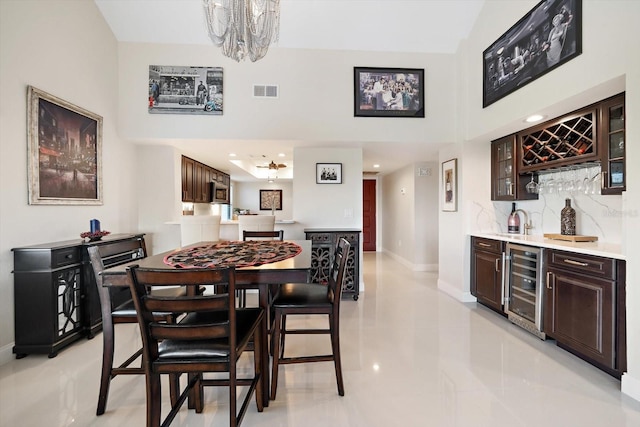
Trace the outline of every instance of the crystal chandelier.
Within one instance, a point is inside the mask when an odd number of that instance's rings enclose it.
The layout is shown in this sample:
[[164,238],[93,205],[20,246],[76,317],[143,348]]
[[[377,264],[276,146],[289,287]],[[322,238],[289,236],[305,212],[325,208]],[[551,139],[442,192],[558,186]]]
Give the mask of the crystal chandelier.
[[254,62],[265,56],[271,43],[278,41],[279,25],[279,6],[280,0],[203,0],[203,3],[208,34],[213,43],[221,48],[224,55],[238,62],[244,60],[247,56]]

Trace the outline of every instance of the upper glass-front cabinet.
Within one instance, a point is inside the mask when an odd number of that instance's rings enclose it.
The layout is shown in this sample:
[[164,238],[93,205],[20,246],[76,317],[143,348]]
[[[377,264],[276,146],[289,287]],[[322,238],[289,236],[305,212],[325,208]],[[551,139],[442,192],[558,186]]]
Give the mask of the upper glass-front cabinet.
[[620,94],[603,102],[600,110],[601,114],[601,127],[600,139],[602,154],[601,160],[602,176],[602,194],[620,194],[626,187],[625,154],[625,94]]
[[527,182],[532,179],[537,181],[537,174],[529,174],[523,175],[519,174],[516,165],[516,135],[509,135],[492,142],[491,154],[492,164],[492,200],[502,200],[507,201],[531,199],[538,198],[537,194],[526,192],[526,186]]

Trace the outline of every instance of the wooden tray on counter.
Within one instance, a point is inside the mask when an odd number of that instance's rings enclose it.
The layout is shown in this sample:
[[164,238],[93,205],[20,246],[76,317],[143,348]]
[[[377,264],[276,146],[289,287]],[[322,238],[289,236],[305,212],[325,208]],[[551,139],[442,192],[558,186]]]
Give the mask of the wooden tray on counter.
[[597,241],[599,237],[595,236],[573,235],[566,235],[550,233],[545,233],[544,238],[550,239],[567,241],[576,242],[590,242]]

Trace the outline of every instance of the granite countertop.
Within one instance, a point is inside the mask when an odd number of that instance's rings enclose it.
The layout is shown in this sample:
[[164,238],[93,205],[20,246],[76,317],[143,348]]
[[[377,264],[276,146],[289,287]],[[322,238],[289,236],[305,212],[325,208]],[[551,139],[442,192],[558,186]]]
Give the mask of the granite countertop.
[[627,259],[622,251],[622,244],[608,243],[599,241],[591,242],[576,242],[548,239],[541,235],[528,235],[516,234],[494,233],[485,233],[477,232],[475,233],[470,233],[471,236],[492,239],[538,247],[562,250],[569,252],[579,253],[623,260]]

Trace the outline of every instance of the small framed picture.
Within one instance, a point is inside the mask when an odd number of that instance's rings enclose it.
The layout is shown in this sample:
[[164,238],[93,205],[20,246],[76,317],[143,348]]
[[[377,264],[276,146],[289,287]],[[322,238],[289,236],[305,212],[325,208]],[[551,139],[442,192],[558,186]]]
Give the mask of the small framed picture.
[[260,210],[282,210],[282,189],[274,190],[264,190],[260,189]]
[[449,211],[453,212],[457,211],[457,159],[452,159],[442,163],[442,180],[443,190],[442,211]]
[[342,184],[342,163],[316,163],[316,184]]

